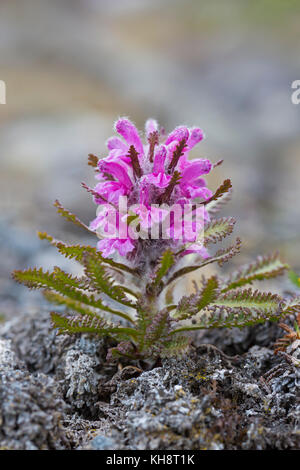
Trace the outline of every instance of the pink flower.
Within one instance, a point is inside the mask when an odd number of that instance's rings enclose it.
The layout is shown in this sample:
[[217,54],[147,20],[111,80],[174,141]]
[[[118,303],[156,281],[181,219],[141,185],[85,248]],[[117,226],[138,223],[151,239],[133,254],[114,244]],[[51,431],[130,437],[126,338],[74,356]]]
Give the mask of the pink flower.
[[120,255],[125,257],[125,256],[133,251],[135,247],[131,240],[128,238],[129,239],[107,238],[109,239],[104,239],[99,241],[97,244],[97,249],[101,252],[103,257],[108,257],[115,253],[115,251],[118,251]]
[[187,143],[188,150],[190,150],[198,143],[202,140],[203,140],[204,136],[203,130],[199,128],[192,128],[194,129],[190,129],[189,136]]
[[[122,232],[122,237],[105,238],[99,241],[97,246],[104,256],[112,256],[116,251],[124,257],[133,252],[138,253],[142,252],[138,248],[140,241],[131,237],[128,225],[133,222],[147,233],[153,225],[161,223],[169,214],[168,210],[160,205],[189,204],[197,197],[207,201],[213,193],[207,188],[203,175],[208,174],[212,168],[211,161],[204,159],[188,160],[190,150],[203,139],[204,135],[200,128],[188,128],[184,126],[177,127],[166,137],[159,132],[159,126],[155,120],[149,119],[145,126],[146,143],[144,145],[136,126],[126,118],[120,118],[115,125],[115,130],[121,137],[114,136],[107,140],[108,155],[98,162],[98,172],[96,177],[99,181],[94,190],[94,201],[99,207],[108,204],[115,208],[122,224],[126,223],[126,230]],[[185,225],[183,239],[177,240],[175,236],[169,240],[162,240],[161,246],[191,242],[196,242],[188,247],[190,252],[197,252],[204,257],[207,253],[197,242],[197,238],[191,235],[194,229],[193,221],[190,226]],[[104,219],[108,214],[108,210],[99,213],[97,217],[91,224],[91,229],[97,231],[101,225],[110,228],[110,224]],[[127,214],[119,216],[118,205],[120,198],[126,196],[129,210]],[[170,235],[183,227],[178,227],[178,222],[171,218]],[[206,212],[204,223],[209,218]]]
[[179,142],[183,140],[188,141],[189,135],[190,135],[189,130],[188,128],[184,126],[180,126],[180,127],[175,128],[168,136],[165,142],[165,145],[167,145],[174,141]]
[[158,149],[155,155],[153,165],[152,172],[148,174],[143,177],[143,182],[145,180],[159,188],[165,188],[170,181],[172,175],[167,175],[165,172],[165,162],[167,153],[166,148],[163,144]]
[[129,146],[132,145],[134,146],[136,150],[139,154],[143,155],[143,145],[137,129],[128,119],[122,118],[117,121],[115,125],[115,129],[124,139]]
[[102,174],[107,174],[111,176],[118,182],[123,185],[126,189],[130,190],[132,188],[133,184],[133,183],[131,179],[128,174],[128,172],[122,163],[122,162],[118,163],[113,161],[100,160],[99,163],[99,169]]
[[180,187],[182,195],[191,198],[201,197],[204,199],[208,199],[212,196],[212,192],[207,188],[205,186],[205,180],[201,176],[210,172],[212,167],[212,165],[210,161],[206,159],[199,159],[191,162],[185,161],[180,162],[178,166],[181,171]]
[[99,197],[94,196],[94,200],[96,204],[105,204],[108,202],[117,205],[120,197],[128,194],[129,190],[122,182],[118,181],[105,181],[97,184],[94,191],[99,194]]
[[157,121],[152,119],[148,119],[146,122],[145,126],[145,130],[147,138],[149,138],[152,133],[157,132],[158,132],[159,128]]
[[210,257],[208,250],[201,244],[198,244],[196,243],[191,245],[190,244],[189,248],[182,253],[182,256],[189,254],[195,254],[193,253],[199,254],[202,258],[206,259]]

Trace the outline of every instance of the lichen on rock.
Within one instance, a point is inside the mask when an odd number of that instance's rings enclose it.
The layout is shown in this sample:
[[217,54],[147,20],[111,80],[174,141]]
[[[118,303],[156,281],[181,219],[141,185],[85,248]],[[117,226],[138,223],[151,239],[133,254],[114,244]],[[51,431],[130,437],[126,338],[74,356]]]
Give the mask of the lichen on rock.
[[66,405],[59,394],[58,387],[53,378],[42,373],[34,375],[29,373],[24,366],[16,356],[9,341],[0,340],[0,447],[4,449],[23,449],[27,450],[44,449],[62,449],[66,447],[65,433],[61,423],[63,415],[66,411]]
[[[102,340],[96,340],[87,336],[70,338],[62,336],[49,338],[50,323],[48,313],[42,312],[26,316],[30,329],[24,327],[25,316],[20,317],[2,326],[0,332],[0,370],[0,447],[14,449],[150,449],[294,449],[299,448],[300,418],[299,394],[300,370],[294,363],[279,355],[275,356],[270,347],[254,344],[241,355],[229,356],[214,345],[205,344],[205,335],[202,344],[192,348],[190,354],[179,360],[165,358],[160,366],[145,370],[119,363],[119,369],[105,361],[108,345]],[[299,359],[299,348],[288,353]],[[51,341],[51,353],[44,354]],[[234,331],[230,341],[234,351]],[[209,340],[214,342],[214,337],[209,333]],[[248,337],[255,336],[248,331]],[[219,337],[215,335],[216,344]]]

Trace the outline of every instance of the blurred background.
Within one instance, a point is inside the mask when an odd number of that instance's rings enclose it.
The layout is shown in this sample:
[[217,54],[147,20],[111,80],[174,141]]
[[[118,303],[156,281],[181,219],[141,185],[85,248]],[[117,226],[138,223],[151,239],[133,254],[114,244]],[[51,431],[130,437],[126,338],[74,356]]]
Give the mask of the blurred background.
[[0,313],[9,316],[28,306],[35,297],[10,281],[10,272],[16,268],[38,265],[50,267],[56,264],[64,267],[64,261],[57,257],[55,250],[36,239],[36,230],[42,230],[71,241],[86,241],[85,235],[57,215],[52,203],[56,198],[87,222],[95,216],[95,206],[80,185],[81,180],[93,185],[93,173],[86,163],[88,153],[105,156],[105,141],[112,133],[113,123],[118,116],[129,116],[142,130],[147,117],[157,118],[167,131],[180,124],[203,127],[207,139],[195,149],[194,155],[207,157],[214,161],[224,158],[224,164],[209,177],[209,185],[214,190],[226,177],[231,177],[234,187],[233,200],[225,212],[239,218],[236,233],[244,239],[243,252],[237,261],[242,262],[259,253],[279,248],[285,260],[300,270],[300,107],[291,103],[291,83],[300,77],[300,0],[159,0],[29,0],[22,2],[15,0],[0,0],[0,79],[6,82],[8,103],[0,108]]

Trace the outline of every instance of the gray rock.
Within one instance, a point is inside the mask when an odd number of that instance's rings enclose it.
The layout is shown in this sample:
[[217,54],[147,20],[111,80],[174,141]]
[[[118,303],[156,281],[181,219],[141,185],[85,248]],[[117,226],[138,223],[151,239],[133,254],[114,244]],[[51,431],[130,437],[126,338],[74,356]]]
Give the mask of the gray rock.
[[[57,335],[56,331],[52,329],[48,310],[44,308],[37,312],[23,315],[3,325],[1,329],[2,337],[11,340],[19,356],[25,363],[28,369],[32,372],[42,371],[43,373],[53,375],[56,381],[60,386],[63,395],[67,403],[71,405],[74,410],[82,409],[86,415],[94,415],[98,394],[97,385],[104,371],[104,375],[115,367],[108,366],[107,370],[99,365],[105,361],[106,352],[103,347],[103,341],[86,337],[80,337],[64,335]],[[102,369],[101,373],[97,373],[97,369]]]
[[60,362],[61,357],[66,347],[74,342],[74,338],[63,336],[57,336],[56,332],[51,328],[49,310],[42,306],[39,311],[32,313],[24,313],[10,321],[6,322],[1,328],[1,336],[11,340],[18,355],[25,363],[28,369],[33,372],[38,371],[47,374],[54,372]]
[[63,388],[66,393],[66,397],[76,409],[87,408],[91,410],[94,410],[94,405],[97,400],[98,391],[97,390],[97,385],[99,381],[99,376],[96,372],[95,369],[99,363],[97,356],[93,357],[86,354],[78,349],[69,349],[64,358],[64,368],[63,372],[65,380],[63,382]]
[[61,425],[61,418],[66,410],[66,406],[59,393],[57,385],[52,378],[41,373],[34,375],[28,373],[13,351],[9,341],[0,340],[0,447],[6,449],[23,449],[27,450],[44,449],[61,449],[65,447],[66,443],[64,431]]
[[200,348],[184,360],[166,360],[162,367],[144,373],[139,377],[119,384],[116,392],[112,395],[111,402],[115,407],[122,407],[125,412],[123,419],[118,423],[123,431],[113,433],[114,437],[129,443],[125,448],[138,449],[277,449],[296,448],[300,445],[299,434],[299,404],[296,399],[299,394],[299,379],[298,370],[290,364],[284,362],[264,381],[260,380],[266,370],[268,364],[276,363],[276,359],[271,349],[254,346],[251,350],[237,361],[229,359],[214,349],[199,357]]
[[90,443],[90,448],[94,450],[112,450],[117,449],[116,442],[112,439],[101,435],[97,435]]
[[[244,338],[248,338],[249,343],[242,356],[229,357],[214,346],[203,344],[193,348],[185,358],[164,360],[161,367],[139,373],[132,375],[128,368],[118,372],[116,366],[108,365],[105,359],[107,348],[106,342],[88,336],[72,337],[56,336],[51,329],[48,312],[41,310],[40,314],[23,316],[1,327],[0,336],[7,340],[0,342],[1,383],[0,390],[2,427],[1,446],[15,448],[51,448],[100,449],[293,449],[299,448],[300,418],[299,391],[299,346],[297,342],[288,351],[288,357],[276,355],[267,345],[268,325],[264,325],[256,345],[254,332],[248,332]],[[224,335],[230,342],[229,353],[241,347],[241,335],[232,330],[229,335],[224,330]],[[273,330],[269,329],[270,338],[276,337]],[[64,441],[64,434],[69,437]]]

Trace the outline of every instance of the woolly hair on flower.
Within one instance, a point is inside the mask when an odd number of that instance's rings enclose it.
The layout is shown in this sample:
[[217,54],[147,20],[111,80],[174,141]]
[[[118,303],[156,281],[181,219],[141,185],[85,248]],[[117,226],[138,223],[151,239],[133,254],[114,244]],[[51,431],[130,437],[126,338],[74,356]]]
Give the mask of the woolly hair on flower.
[[[227,178],[215,192],[208,188],[205,178],[220,162],[213,164],[206,158],[190,159],[190,152],[204,137],[203,130],[179,125],[167,137],[152,118],[146,122],[144,139],[131,121],[121,117],[115,124],[116,135],[107,140],[107,156],[100,159],[93,154],[89,155],[88,164],[94,168],[97,182],[94,188],[81,184],[92,195],[96,208],[96,217],[88,226],[56,201],[55,205],[60,215],[90,233],[92,245],[68,245],[43,232],[38,235],[55,246],[61,254],[82,264],[85,273],[80,277],[73,276],[57,267],[51,272],[36,268],[13,272],[14,279],[33,289],[40,288],[48,301],[65,307],[65,311],[51,313],[52,323],[60,334],[92,334],[109,338],[111,343],[107,358],[112,360],[121,357],[133,360],[143,360],[181,354],[189,347],[190,338],[187,332],[200,329],[227,327],[241,327],[261,323],[267,320],[276,321],[289,314],[300,312],[300,297],[288,302],[278,295],[250,288],[253,282],[272,278],[284,273],[288,266],[281,261],[277,253],[263,256],[224,277],[219,276],[218,271],[211,277],[198,276],[202,268],[213,263],[221,266],[240,252],[240,239],[223,249],[213,249],[214,245],[233,233],[235,221],[232,217],[215,217],[231,196],[231,181]],[[180,298],[176,295],[176,285],[187,275],[193,276],[194,293]]]

